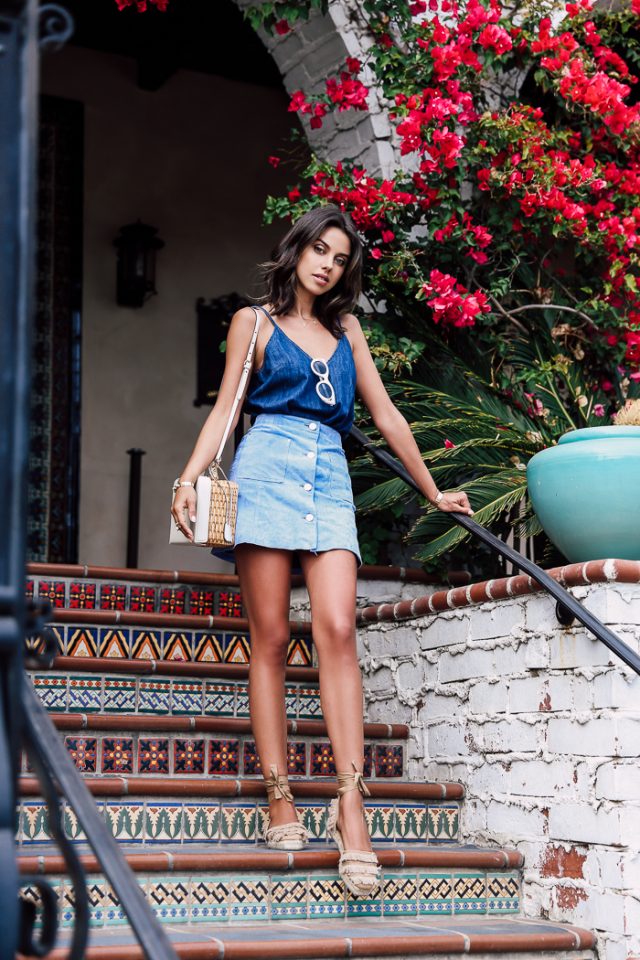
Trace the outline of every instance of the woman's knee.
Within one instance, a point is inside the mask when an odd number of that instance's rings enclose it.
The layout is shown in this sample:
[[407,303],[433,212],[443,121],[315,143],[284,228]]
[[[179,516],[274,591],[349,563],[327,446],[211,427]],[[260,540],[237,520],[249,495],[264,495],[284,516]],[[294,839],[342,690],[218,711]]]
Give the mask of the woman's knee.
[[252,627],[250,631],[251,641],[251,657],[252,661],[256,660],[267,661],[279,666],[285,663],[290,640],[290,635],[288,624],[284,625],[277,624],[270,627],[262,625],[258,628]]
[[357,660],[355,633],[355,626],[351,617],[335,617],[319,626],[314,623],[314,639],[320,653],[320,647],[334,659],[339,659],[347,663]]

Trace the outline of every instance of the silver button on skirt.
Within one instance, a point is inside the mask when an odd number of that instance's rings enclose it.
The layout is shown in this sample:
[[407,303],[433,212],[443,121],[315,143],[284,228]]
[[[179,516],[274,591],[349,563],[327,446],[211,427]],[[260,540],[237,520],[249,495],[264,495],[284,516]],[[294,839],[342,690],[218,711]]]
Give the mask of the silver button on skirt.
[[348,467],[339,432],[317,421],[285,415],[260,414],[241,442],[236,452],[229,476],[238,483],[239,493],[235,544],[250,543],[267,547],[296,551],[301,550],[317,553],[333,549],[351,550],[361,563],[355,520],[355,510]]

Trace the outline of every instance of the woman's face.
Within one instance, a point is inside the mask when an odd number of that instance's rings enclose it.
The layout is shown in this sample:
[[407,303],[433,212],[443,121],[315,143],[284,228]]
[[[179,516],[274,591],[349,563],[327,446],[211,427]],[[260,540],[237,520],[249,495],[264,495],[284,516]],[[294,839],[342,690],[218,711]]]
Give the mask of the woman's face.
[[350,239],[344,231],[337,227],[328,227],[318,238],[304,249],[297,263],[295,272],[299,284],[310,293],[315,296],[325,293],[337,285],[345,270],[349,259],[351,247]]

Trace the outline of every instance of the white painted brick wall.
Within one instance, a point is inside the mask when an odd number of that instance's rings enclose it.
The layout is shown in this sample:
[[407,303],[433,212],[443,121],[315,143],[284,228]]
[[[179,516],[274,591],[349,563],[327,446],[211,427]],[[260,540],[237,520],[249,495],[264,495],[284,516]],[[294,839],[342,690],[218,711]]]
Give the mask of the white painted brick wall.
[[[473,843],[501,843],[518,847],[525,856],[524,912],[530,917],[548,917],[597,929],[600,960],[640,959],[640,680],[581,627],[563,628],[555,621],[555,603],[540,594],[468,607],[395,624],[382,622],[360,628],[359,641],[369,719],[408,722],[411,730],[409,771],[417,779],[450,779],[464,782],[467,792],[462,813],[463,841]],[[574,588],[572,592],[637,650],[640,633],[640,584],[613,583]],[[400,589],[386,583],[384,602],[400,599]]]

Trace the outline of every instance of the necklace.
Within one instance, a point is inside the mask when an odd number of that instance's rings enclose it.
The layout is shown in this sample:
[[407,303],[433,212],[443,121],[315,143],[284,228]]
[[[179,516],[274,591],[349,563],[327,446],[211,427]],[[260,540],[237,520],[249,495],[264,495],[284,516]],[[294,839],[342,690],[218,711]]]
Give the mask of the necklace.
[[298,318],[302,323],[305,328],[311,324],[318,324],[318,318],[305,318],[299,313]]

